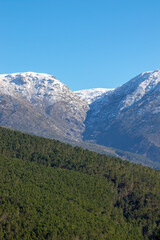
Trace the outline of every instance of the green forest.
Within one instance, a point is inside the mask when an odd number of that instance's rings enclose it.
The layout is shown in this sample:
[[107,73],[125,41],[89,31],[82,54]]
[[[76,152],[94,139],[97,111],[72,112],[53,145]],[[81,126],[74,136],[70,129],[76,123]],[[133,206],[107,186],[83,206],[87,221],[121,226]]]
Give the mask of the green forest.
[[123,240],[160,239],[160,171],[118,159],[114,157],[99,154],[53,140],[22,133],[1,127],[0,130],[0,239],[12,240],[39,240],[43,239],[52,240]]

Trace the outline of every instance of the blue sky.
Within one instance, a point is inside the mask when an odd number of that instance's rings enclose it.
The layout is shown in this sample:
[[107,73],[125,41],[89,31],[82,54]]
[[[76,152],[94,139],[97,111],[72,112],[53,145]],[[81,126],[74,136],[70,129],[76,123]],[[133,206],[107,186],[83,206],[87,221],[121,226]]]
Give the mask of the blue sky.
[[52,74],[58,79],[67,85],[72,90],[77,90],[100,87],[105,88],[113,88],[121,85],[140,73],[145,71],[154,70],[160,68],[160,1],[136,0],[57,0],[0,0],[0,74],[7,73],[31,71]]

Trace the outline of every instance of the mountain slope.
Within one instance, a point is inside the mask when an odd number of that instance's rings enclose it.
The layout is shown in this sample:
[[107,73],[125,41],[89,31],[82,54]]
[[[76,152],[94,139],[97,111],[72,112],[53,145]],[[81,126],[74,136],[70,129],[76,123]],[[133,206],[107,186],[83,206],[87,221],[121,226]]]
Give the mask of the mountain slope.
[[90,109],[87,114],[85,125],[84,140],[89,140],[101,145],[113,147],[124,150],[141,154],[155,161],[159,162],[160,150],[160,76],[160,69],[152,72],[142,73],[122,86],[104,95],[90,105]]
[[122,240],[144,239],[145,240],[158,239],[158,228],[160,231],[160,172],[147,167],[130,163],[116,158],[98,154],[54,140],[33,136],[4,128],[0,128],[0,235],[0,239],[37,239],[72,240],[80,239],[84,240],[88,239],[99,240],[99,239]]
[[59,81],[55,79],[55,77],[51,75],[28,72],[29,73],[18,73],[6,75],[0,75],[0,121],[0,125],[7,126],[16,129],[43,136],[50,137],[54,137],[59,139],[70,138],[76,140],[81,140],[81,134],[85,128],[83,123],[85,119],[86,113],[88,109],[88,104],[80,100],[78,96],[68,89],[68,87],[63,84]]

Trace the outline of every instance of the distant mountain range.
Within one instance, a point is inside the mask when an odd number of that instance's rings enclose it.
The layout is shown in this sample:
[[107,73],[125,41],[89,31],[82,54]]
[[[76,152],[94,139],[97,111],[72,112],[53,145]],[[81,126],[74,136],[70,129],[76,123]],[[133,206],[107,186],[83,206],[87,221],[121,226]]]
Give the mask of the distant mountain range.
[[154,162],[153,165],[160,164],[160,70],[155,70],[157,71],[142,73],[122,86],[115,89],[92,89],[73,92],[66,86],[51,75],[31,72],[0,75],[0,125],[8,127],[33,134],[51,138],[54,138],[68,142],[80,143],[84,146],[92,143],[119,149],[125,151],[140,154]]

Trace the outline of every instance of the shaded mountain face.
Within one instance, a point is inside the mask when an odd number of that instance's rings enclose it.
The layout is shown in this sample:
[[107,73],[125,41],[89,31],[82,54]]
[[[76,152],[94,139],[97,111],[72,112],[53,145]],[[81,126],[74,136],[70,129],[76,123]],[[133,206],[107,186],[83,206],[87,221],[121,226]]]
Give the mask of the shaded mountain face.
[[10,127],[15,129],[42,136],[56,138],[60,139],[69,138],[76,140],[81,140],[84,129],[84,122],[88,108],[88,104],[83,101],[66,86],[56,79],[53,75],[34,73],[15,73],[17,74],[1,75],[0,76],[0,125]]
[[157,71],[143,73],[116,89],[105,94],[100,98],[91,103],[85,122],[85,130],[83,134],[84,140],[88,140],[95,143],[120,149],[141,154],[155,161],[160,161],[160,90],[160,70],[155,70]]

